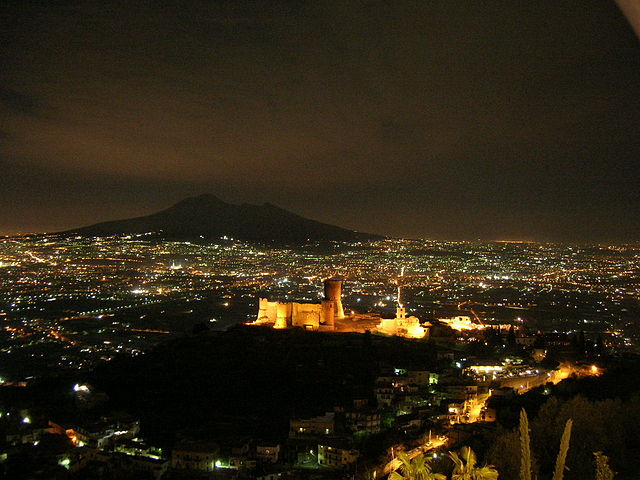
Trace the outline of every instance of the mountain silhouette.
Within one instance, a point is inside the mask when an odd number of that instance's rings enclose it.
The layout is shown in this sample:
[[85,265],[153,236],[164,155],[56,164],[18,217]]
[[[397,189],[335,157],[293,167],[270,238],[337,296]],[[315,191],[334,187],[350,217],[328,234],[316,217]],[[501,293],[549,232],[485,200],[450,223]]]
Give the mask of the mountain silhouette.
[[99,223],[81,228],[69,230],[61,233],[94,236],[104,236],[118,234],[139,234],[149,232],[155,232],[166,238],[177,239],[213,239],[225,236],[236,239],[252,241],[268,241],[294,243],[313,241],[349,241],[377,239],[381,236],[357,232],[305,218],[268,203],[261,205],[242,204],[238,205],[227,203],[210,194],[205,194],[199,196],[187,198],[164,210],[147,216]]

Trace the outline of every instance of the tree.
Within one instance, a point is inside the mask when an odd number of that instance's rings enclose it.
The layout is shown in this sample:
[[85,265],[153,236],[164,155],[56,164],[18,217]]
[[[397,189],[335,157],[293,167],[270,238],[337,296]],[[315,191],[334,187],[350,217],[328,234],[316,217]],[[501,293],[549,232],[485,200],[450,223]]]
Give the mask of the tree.
[[401,474],[395,471],[390,474],[389,480],[446,480],[445,476],[441,474],[433,472],[430,465],[424,456],[420,455],[411,460],[405,452],[400,452],[396,458],[401,461],[402,465],[400,467]]
[[577,343],[578,354],[580,355],[584,355],[585,351],[585,343],[586,343],[584,331],[580,331],[580,332],[578,336]]
[[449,455],[454,464],[452,480],[498,480],[498,473],[492,465],[486,465],[482,467],[477,466],[477,459],[475,453],[468,447],[463,447],[459,453],[451,452]]
[[519,450],[519,433],[515,430],[507,430],[500,426],[498,426],[495,437],[485,457],[489,463],[495,466],[500,473],[500,478],[511,479],[519,478],[520,472],[520,468],[521,454]]
[[613,480],[615,475],[609,466],[608,462],[609,458],[601,453],[603,452],[595,452],[594,454],[595,458],[596,476],[595,480]]
[[563,480],[566,459],[569,447],[571,432],[573,422],[570,418],[569,420],[567,420],[560,444],[560,449],[557,456],[555,468],[553,476],[553,480]]
[[527,414],[523,407],[520,413],[520,423],[519,427],[520,433],[520,451],[521,455],[520,474],[520,480],[531,480],[531,474],[532,470],[531,465],[530,432]]
[[511,325],[508,331],[507,336],[507,342],[510,348],[512,348],[516,346],[516,337],[514,327],[515,326]]

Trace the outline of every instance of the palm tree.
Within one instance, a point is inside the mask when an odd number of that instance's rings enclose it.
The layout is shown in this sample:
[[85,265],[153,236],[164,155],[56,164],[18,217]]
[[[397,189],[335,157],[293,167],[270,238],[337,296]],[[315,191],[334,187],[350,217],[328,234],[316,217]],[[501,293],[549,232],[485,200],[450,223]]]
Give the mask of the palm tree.
[[465,446],[461,449],[459,454],[454,452],[448,454],[449,455],[454,464],[452,480],[498,480],[498,473],[492,465],[486,465],[482,467],[477,466],[477,459],[475,453],[470,448]]
[[401,474],[395,471],[390,474],[389,480],[446,480],[445,476],[441,474],[433,472],[429,464],[424,456],[420,455],[411,460],[405,452],[400,452],[397,457],[401,462],[402,464],[400,468]]

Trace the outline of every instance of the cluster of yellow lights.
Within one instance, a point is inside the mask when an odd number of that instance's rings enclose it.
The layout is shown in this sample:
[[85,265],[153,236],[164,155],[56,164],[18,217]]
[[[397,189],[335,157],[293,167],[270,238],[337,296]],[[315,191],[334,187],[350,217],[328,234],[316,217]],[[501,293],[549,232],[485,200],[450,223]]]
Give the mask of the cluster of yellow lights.
[[413,325],[407,329],[407,335],[405,336],[412,338],[423,338],[425,335],[425,328],[423,328],[419,323],[414,325]]
[[482,365],[477,365],[473,366],[469,366],[468,368],[476,373],[500,372],[504,370],[504,366]]
[[448,319],[444,318],[438,320],[442,323],[457,331],[462,331],[477,330],[485,328],[484,325],[479,324],[472,322],[470,317],[456,317]]

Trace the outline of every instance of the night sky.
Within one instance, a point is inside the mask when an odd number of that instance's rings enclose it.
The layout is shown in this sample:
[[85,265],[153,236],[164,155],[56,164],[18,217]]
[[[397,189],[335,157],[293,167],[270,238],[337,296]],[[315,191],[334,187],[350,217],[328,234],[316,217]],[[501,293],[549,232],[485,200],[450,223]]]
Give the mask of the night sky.
[[307,217],[372,233],[440,239],[510,239],[623,242],[640,240],[640,42],[615,3],[603,0],[279,1],[2,1],[0,5],[0,233],[59,230],[107,220],[151,213],[189,196],[210,192],[231,203],[273,203]]

